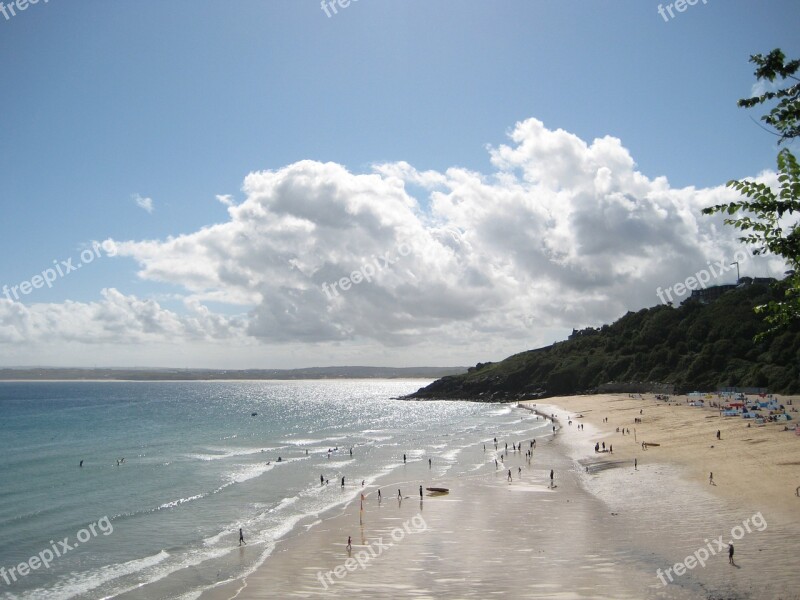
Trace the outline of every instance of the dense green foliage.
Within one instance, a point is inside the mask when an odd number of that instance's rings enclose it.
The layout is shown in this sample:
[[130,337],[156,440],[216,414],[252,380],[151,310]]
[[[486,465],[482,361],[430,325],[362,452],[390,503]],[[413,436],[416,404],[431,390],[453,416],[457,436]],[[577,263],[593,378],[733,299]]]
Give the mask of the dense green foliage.
[[466,374],[440,379],[411,396],[418,398],[441,398],[495,401],[596,391],[603,383],[654,382],[674,385],[677,393],[698,390],[715,390],[721,387],[765,387],[776,393],[797,393],[800,389],[800,323],[789,324],[782,332],[762,342],[754,342],[753,338],[767,327],[752,309],[783,294],[783,290],[760,286],[751,286],[726,292],[715,302],[706,305],[695,302],[686,302],[677,308],[664,305],[627,314],[611,325],[579,331],[568,340],[551,346],[514,355],[498,363],[480,363]]
[[[792,153],[785,147],[777,156],[779,192],[764,184],[753,181],[731,181],[726,184],[742,194],[742,200],[703,209],[704,214],[724,213],[732,216],[725,219],[725,223],[734,226],[745,234],[740,240],[754,247],[753,253],[757,255],[771,253],[784,259],[790,270],[783,296],[755,308],[757,312],[765,314],[765,320],[770,326],[760,337],[781,331],[791,323],[800,319],[800,222],[793,216],[800,213],[800,166]],[[792,85],[739,101],[739,106],[749,108],[771,102],[777,102],[768,113],[761,119],[776,130],[780,143],[793,140],[800,134],[800,83],[795,75],[800,67],[800,60],[786,61],[785,56],[779,48],[764,56],[759,54],[751,57],[751,62],[757,65],[755,75],[758,81],[794,81]]]

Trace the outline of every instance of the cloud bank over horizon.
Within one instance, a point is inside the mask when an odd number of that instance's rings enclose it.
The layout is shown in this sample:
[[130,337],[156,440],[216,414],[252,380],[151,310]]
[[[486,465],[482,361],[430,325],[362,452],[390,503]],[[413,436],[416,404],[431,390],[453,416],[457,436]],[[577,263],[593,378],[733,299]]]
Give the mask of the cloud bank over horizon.
[[[651,179],[636,170],[636,162],[618,138],[607,136],[588,143],[567,131],[549,129],[533,118],[515,124],[505,144],[487,147],[492,172],[482,173],[455,167],[443,171],[420,171],[407,162],[375,164],[368,173],[353,173],[340,164],[303,160],[278,169],[250,173],[244,180],[241,201],[226,193],[216,197],[227,209],[228,220],[183,235],[157,240],[114,240],[117,260],[133,260],[141,280],[172,286],[184,309],[170,311],[154,298],[137,298],[114,288],[99,290],[98,301],[25,304],[0,296],[0,357],[22,361],[58,350],[98,347],[127,347],[116,360],[153,356],[168,362],[177,346],[193,364],[218,364],[220,357],[258,356],[270,361],[283,349],[293,367],[369,360],[390,364],[473,364],[484,352],[509,353],[552,342],[571,329],[611,322],[626,312],[657,304],[656,288],[667,288],[719,260],[728,264],[742,247],[735,230],[722,224],[722,218],[701,215],[702,207],[734,200],[736,193],[724,187],[674,189],[663,176]],[[758,258],[741,274],[781,276],[784,264],[773,258]],[[759,173],[760,180],[775,185],[775,173]],[[730,273],[710,284],[734,282]]]

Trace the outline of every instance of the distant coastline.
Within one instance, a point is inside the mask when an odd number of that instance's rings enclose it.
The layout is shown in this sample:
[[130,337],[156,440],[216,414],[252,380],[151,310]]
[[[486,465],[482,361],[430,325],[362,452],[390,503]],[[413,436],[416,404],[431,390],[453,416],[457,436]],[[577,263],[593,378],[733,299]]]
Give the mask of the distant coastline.
[[295,369],[259,369],[237,370],[212,369],[102,368],[63,368],[39,367],[0,368],[0,381],[12,382],[37,381],[218,381],[338,379],[433,379],[465,373],[467,367],[408,367],[400,368],[382,367],[344,366],[342,367],[318,367]]

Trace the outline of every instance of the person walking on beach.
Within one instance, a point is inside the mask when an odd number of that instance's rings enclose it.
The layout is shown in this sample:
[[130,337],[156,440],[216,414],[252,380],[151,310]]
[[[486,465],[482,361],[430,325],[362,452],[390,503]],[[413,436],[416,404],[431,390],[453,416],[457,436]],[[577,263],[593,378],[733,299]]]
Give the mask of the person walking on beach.
[[429,458],[428,463],[429,461],[429,469],[432,468],[432,459]]
[[638,470],[638,459],[636,458],[635,457],[634,462],[635,470]]
[[381,495],[381,491],[382,490],[378,489],[377,494],[379,503],[379,505],[382,499]]
[[496,469],[500,467],[499,466],[497,460],[498,459],[495,459],[495,463]]
[[323,485],[324,485],[324,477],[321,473],[320,478],[320,484]]
[[403,457],[404,464],[406,464],[406,455],[404,452]]
[[349,553],[352,549],[351,536],[348,536],[348,539],[346,548]]
[[521,467],[518,467],[518,476],[521,477]]
[[421,501],[422,503],[423,497],[423,488],[421,484],[419,487],[420,502]]
[[710,485],[714,485],[713,476],[713,472],[710,472],[709,479],[709,483]]
[[732,543],[729,543],[728,553],[729,557],[729,564],[734,565],[735,565],[734,558],[734,547]]
[[511,469],[508,470],[507,480],[510,482],[512,481],[512,476]]
[[346,477],[342,476],[341,483],[341,487],[344,488],[345,486],[345,478]]
[[551,487],[553,486],[554,482],[554,470],[551,469],[550,471],[550,475]]
[[244,544],[246,545],[246,541],[244,539],[243,535],[243,531],[241,527],[239,529],[239,545],[240,547],[243,543]]

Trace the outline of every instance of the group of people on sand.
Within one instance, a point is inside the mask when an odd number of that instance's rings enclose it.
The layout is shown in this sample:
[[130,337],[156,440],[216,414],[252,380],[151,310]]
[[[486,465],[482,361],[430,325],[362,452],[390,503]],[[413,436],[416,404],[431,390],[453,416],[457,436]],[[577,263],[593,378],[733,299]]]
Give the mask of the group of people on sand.
[[[533,457],[533,451],[536,447],[536,438],[528,441],[528,447],[525,451],[525,459],[530,464]],[[512,442],[512,452],[523,452],[523,442]],[[239,527],[239,546],[246,545],[243,528]],[[504,450],[499,456],[502,463],[509,452],[507,441],[504,445]],[[324,474],[320,474],[320,486],[329,485],[329,479]],[[554,482],[555,471],[551,468],[549,475],[551,488],[555,487]],[[419,496],[421,505],[424,499],[423,485],[419,485]],[[398,503],[402,503],[403,498],[402,491],[398,487],[397,494]],[[327,449],[327,456],[329,459],[332,453],[338,451],[338,447]],[[379,487],[377,494],[378,504],[382,503],[382,492]],[[508,469],[507,478],[509,482],[513,482],[512,469]],[[348,535],[347,548],[349,552],[352,547],[352,538]],[[346,477],[341,475],[341,487],[346,488]],[[517,474],[521,479],[522,473],[522,467],[518,465]],[[496,452],[499,448],[496,436],[493,440]],[[428,458],[428,468],[432,469],[432,458]],[[403,453],[403,464],[407,464],[407,455]],[[496,457],[494,460],[496,468],[500,468]],[[350,457],[354,454],[352,446],[349,450]],[[366,481],[362,479],[361,486],[365,486]],[[364,493],[361,497],[363,510]],[[486,444],[483,444],[483,451],[486,452]],[[282,458],[278,457],[277,462],[281,462]],[[557,427],[553,426],[554,435]],[[579,424],[579,429],[584,428]]]
[[606,447],[605,442],[602,442],[602,450],[601,447],[601,443],[597,442],[595,446],[595,452],[597,453],[602,452],[606,452],[613,453],[613,445],[609,444],[609,448],[607,450]]

